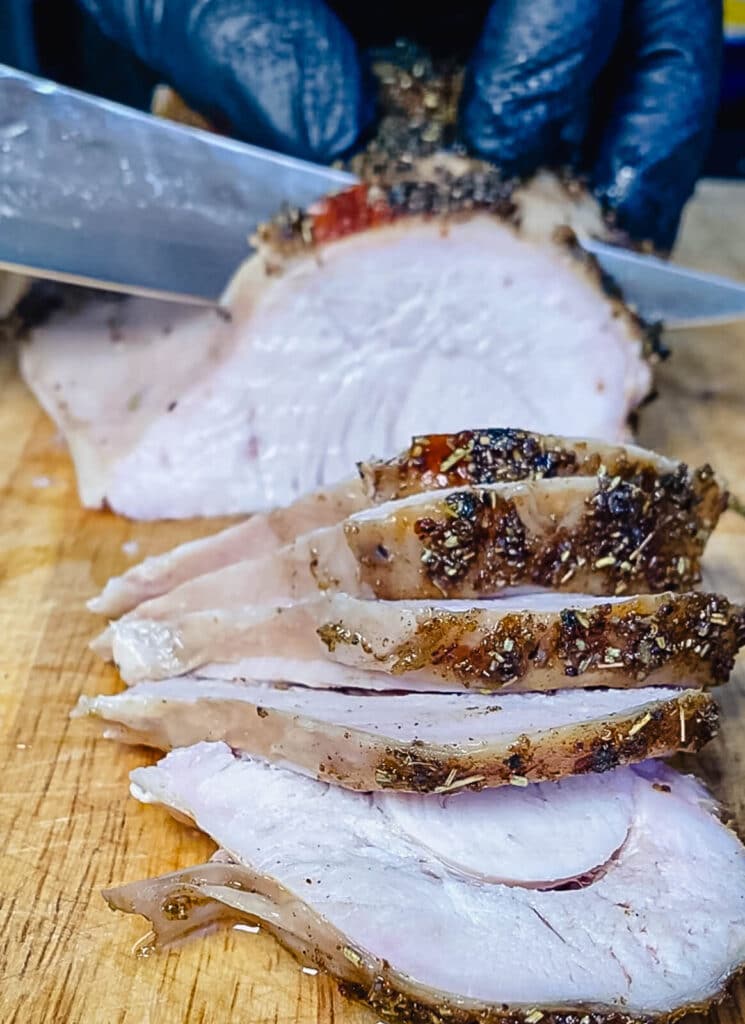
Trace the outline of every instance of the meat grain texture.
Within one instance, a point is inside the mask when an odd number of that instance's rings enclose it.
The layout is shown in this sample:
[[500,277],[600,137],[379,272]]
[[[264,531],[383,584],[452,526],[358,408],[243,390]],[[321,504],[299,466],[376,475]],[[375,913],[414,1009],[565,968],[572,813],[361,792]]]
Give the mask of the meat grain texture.
[[216,921],[261,921],[305,962],[327,969],[384,1016],[402,1020],[480,1022],[593,1019],[620,1022],[667,1018],[673,1010],[707,1005],[745,958],[745,849],[721,822],[701,785],[657,764],[518,789],[507,787],[446,799],[399,794],[352,794],[236,754],[219,742],[174,751],[156,766],[133,772],[132,794],[197,822],[228,854],[219,862],[107,892],[111,906],[148,915],[160,943]]
[[717,703],[700,688],[726,681],[745,635],[744,611],[720,595],[691,592],[705,545],[727,499],[710,467],[695,470],[639,449],[494,429],[417,437],[398,457],[362,464],[361,476],[147,563],[108,588],[97,603],[130,608],[94,642],[98,653],[114,659],[130,688],[119,695],[80,699],[75,715],[92,719],[108,738],[173,750],[158,766],[133,773],[134,795],[193,820],[226,851],[209,864],[108,892],[111,905],[150,917],[161,945],[219,922],[262,921],[302,959],[329,971],[384,1018],[419,1022],[548,1022],[653,1020],[709,1003],[745,959],[745,852],[699,784],[649,759],[701,748],[717,730]]
[[69,441],[83,504],[145,519],[240,513],[286,504],[312,489],[340,481],[359,454],[395,455],[415,432],[456,432],[475,421],[617,440],[626,436],[628,416],[651,389],[646,329],[605,288],[596,265],[576,248],[572,231],[556,232],[564,224],[603,234],[603,224],[587,198],[578,199],[548,175],[516,190],[485,169],[437,181],[402,181],[388,191],[362,185],[323,202],[303,216],[267,227],[255,254],[237,272],[224,297],[226,315],[135,300],[93,299],[83,309],[58,313],[34,331],[21,353],[22,375]]

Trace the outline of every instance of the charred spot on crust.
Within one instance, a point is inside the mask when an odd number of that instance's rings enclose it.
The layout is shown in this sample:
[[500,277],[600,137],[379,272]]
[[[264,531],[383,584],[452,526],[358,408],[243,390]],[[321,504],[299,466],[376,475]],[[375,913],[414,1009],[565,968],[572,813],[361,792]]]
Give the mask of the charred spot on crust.
[[584,521],[577,537],[567,537],[571,550],[566,567],[546,565],[547,574],[554,584],[563,581],[567,572],[586,564],[604,573],[610,593],[623,594],[633,582],[640,591],[685,590],[700,580],[700,558],[705,544],[726,504],[727,496],[721,490],[710,467],[706,465],[691,473],[682,462],[672,472],[660,475],[647,466],[628,478],[606,473],[599,476],[597,491],[588,499]]
[[717,733],[719,714],[716,702],[700,693],[693,692],[685,695],[679,702],[672,701],[644,713],[630,724],[627,719],[622,724],[609,725],[605,732],[592,742],[588,754],[578,750],[573,770],[577,773],[609,771],[624,763],[641,761],[661,750],[699,750]]
[[595,773],[603,773],[607,771],[615,769],[619,764],[620,760],[620,753],[610,740],[602,740],[593,745],[589,761],[585,770]]
[[584,610],[568,609],[561,613],[555,648],[557,657],[564,662],[566,675],[575,676],[600,668],[624,669],[640,682],[672,660],[683,674],[691,673],[697,680],[705,667],[712,683],[723,683],[729,678],[738,649],[745,641],[743,630],[745,610],[733,605],[721,595],[693,592],[660,604],[651,615],[643,613],[638,602],[622,607],[607,604]]
[[[574,474],[580,466],[587,472],[587,460],[580,460],[576,449],[568,447],[558,438],[515,429],[468,430],[453,434],[429,435],[414,437],[410,446],[400,457],[386,462],[372,463],[360,469],[368,477],[374,500],[389,500],[404,497],[424,490],[468,484],[485,484],[501,482],[514,482],[530,478],[547,478]],[[592,472],[596,472],[600,461],[596,458]]]
[[413,530],[422,543],[421,561],[427,576],[443,594],[468,576],[473,575],[475,589],[486,592],[507,586],[523,579],[529,555],[525,528],[513,501],[503,498],[495,491],[476,491],[458,491],[445,499],[445,515],[443,519],[423,518],[415,522]]

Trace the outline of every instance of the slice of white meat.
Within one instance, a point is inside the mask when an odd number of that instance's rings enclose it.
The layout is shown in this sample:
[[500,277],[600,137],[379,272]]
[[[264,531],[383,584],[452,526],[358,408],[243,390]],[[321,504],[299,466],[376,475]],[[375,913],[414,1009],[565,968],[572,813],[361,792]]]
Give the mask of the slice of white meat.
[[666,688],[623,691],[562,692],[549,697],[533,694],[503,695],[498,699],[478,694],[358,694],[251,683],[245,685],[187,676],[159,682],[144,682],[118,695],[81,698],[73,715],[94,717],[107,737],[167,749],[186,746],[202,740],[223,740],[230,746],[349,788],[363,790],[393,789],[441,793],[551,779],[588,772],[604,772],[616,766],[682,750],[697,751],[716,731],[717,709],[713,698],[701,692]]
[[288,605],[323,593],[338,591],[361,597],[395,599],[484,598],[515,588],[548,588],[601,595],[687,589],[700,578],[700,555],[727,499],[707,467],[690,476],[684,466],[668,477],[640,475],[628,481],[603,477],[560,478],[428,492],[376,506],[348,517],[343,523],[306,534],[260,558],[238,562],[187,581],[166,594],[138,605],[126,618],[164,621],[191,611],[234,609],[256,604]]
[[408,688],[412,682],[431,688],[514,691],[599,686],[619,687],[665,685],[711,686],[728,680],[738,649],[745,641],[745,610],[719,595],[694,592],[605,599],[547,592],[478,601],[369,601],[337,593],[284,606],[261,605],[183,613],[167,620],[127,617],[113,623],[91,644],[96,653],[115,662],[126,684],[201,670],[205,665],[222,666],[223,677],[276,678],[313,685],[320,664],[328,663],[343,686],[354,685],[338,672],[340,665],[371,675],[385,675],[376,688]]
[[102,593],[88,603],[90,610],[113,617],[124,613],[145,600],[164,594],[184,581],[233,563],[261,556],[296,539],[301,534],[336,523],[365,506],[437,488],[560,476],[617,475],[625,479],[647,469],[659,475],[672,474],[680,463],[632,445],[612,445],[593,440],[540,435],[513,428],[486,428],[447,435],[417,435],[405,452],[388,462],[374,460],[360,465],[361,479],[352,479],[334,487],[320,489],[286,506],[275,509],[201,540],[189,542],[159,556],[149,558],[108,582]]
[[[496,408],[503,426],[519,422],[531,429],[622,440],[629,415],[651,387],[642,328],[617,299],[606,294],[597,269],[568,238],[555,238],[556,223],[529,217],[530,188],[505,209],[502,196],[472,193],[457,217],[440,215],[443,200],[427,188],[415,210],[416,184],[402,202],[359,187],[321,204],[295,238],[267,244],[238,271],[223,300],[228,317],[135,299],[124,303],[95,298],[84,310],[60,313],[34,331],[20,358],[23,376],[69,440],[83,503],[143,519],[249,512],[291,502],[301,494],[344,478],[360,454],[395,455],[415,432],[456,432],[469,422],[491,422]],[[465,195],[463,183],[454,182],[450,197]],[[524,212],[522,228],[517,227],[516,205]]]
[[87,603],[91,611],[113,617],[124,614],[143,602],[167,593],[182,583],[238,562],[258,558],[284,546],[305,533],[336,524],[351,514],[367,506],[362,481],[356,478],[302,497],[288,506],[257,514],[246,520],[210,536],[183,544],[160,555],[147,558],[124,573],[109,580],[101,593]]
[[307,962],[325,968],[345,983],[345,990],[367,1000],[378,1014],[401,1020],[534,1022],[540,1013],[551,1024],[567,1024],[586,1013],[596,1022],[606,1017],[618,1024],[669,1015],[712,1002],[745,959],[745,851],[734,833],[722,825],[702,786],[653,762],[597,776],[584,776],[516,791],[510,787],[445,798],[355,794],[234,753],[225,744],[202,744],[172,752],[159,765],[134,771],[131,791],[142,802],[160,804],[195,822],[223,848],[231,860],[106,892],[111,906],[150,917],[159,940],[168,941],[219,920],[261,922]]

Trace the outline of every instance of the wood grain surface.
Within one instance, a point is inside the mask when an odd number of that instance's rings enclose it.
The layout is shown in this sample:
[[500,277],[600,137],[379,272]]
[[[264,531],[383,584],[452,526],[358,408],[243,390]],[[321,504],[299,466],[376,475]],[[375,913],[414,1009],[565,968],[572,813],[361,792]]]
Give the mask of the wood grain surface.
[[[68,720],[68,712],[80,693],[113,692],[118,686],[114,671],[100,663],[86,648],[99,623],[83,607],[84,600],[135,559],[214,530],[219,523],[132,524],[108,514],[80,510],[69,460],[56,431],[17,378],[11,351],[0,355],[0,965],[0,1024],[225,1024],[332,1024],[374,1024],[375,1016],[340,997],[329,978],[308,974],[266,934],[220,933],[165,955],[136,959],[131,949],[147,928],[141,920],[110,913],[99,894],[101,887],[200,862],[212,852],[212,843],[153,808],[144,808],[127,796],[127,771],[151,758],[147,752],[95,739],[88,723]],[[641,442],[695,463],[709,460],[745,499],[745,326],[675,333],[668,338],[674,355],[659,371],[659,400],[643,411]],[[745,186],[704,183],[690,208],[678,252],[679,261],[745,279]],[[697,763],[745,827],[745,667],[742,663],[722,697],[725,719],[721,736]],[[745,599],[745,519],[726,513],[706,555],[706,584]],[[724,1024],[745,1022],[745,986],[714,1014]]]

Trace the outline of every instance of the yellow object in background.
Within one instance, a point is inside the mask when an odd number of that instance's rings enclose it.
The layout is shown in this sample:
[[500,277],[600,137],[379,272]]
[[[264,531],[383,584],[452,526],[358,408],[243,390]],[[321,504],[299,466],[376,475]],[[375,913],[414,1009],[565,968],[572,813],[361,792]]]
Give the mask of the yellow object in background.
[[745,0],[724,0],[724,23],[725,35],[729,39],[745,38]]

